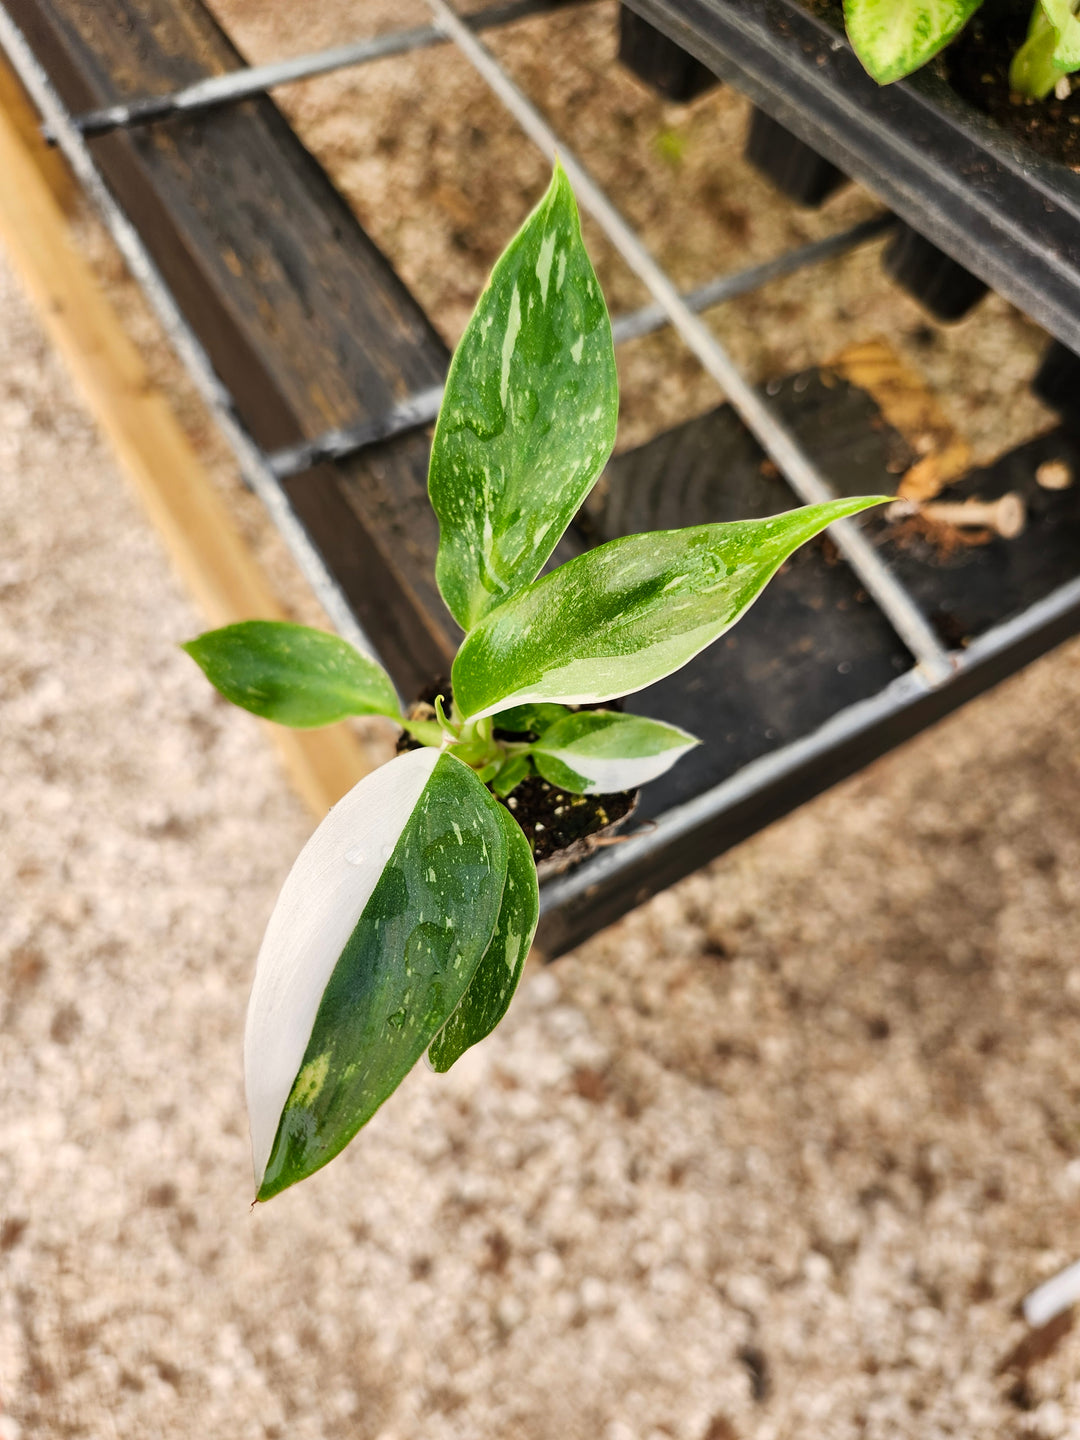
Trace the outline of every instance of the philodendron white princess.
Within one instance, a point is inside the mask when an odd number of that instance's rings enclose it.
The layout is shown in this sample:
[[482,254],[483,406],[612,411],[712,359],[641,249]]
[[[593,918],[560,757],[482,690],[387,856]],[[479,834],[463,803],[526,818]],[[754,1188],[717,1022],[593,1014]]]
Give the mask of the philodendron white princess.
[[390,716],[420,744],[364,779],[332,809],[299,856],[276,902],[257,961],[245,1036],[245,1065],[257,1198],[266,1199],[326,1164],[350,1141],[426,1051],[434,1069],[443,1072],[502,1019],[518,982],[538,919],[538,884],[530,846],[504,800],[531,775],[578,795],[629,790],[659,776],[699,741],[676,726],[604,709],[573,711],[642,689],[681,667],[736,622],[791,552],[834,521],[879,502],[880,497],[837,500],[766,519],[623,537],[536,578],[597,478],[614,444],[618,399],[611,329],[603,297],[582,242],[576,205],[566,175],[557,165],[550,189],[498,262],[453,359],[432,446],[429,491],[441,527],[436,572],[441,594],[466,633],[452,670],[452,710],[436,702],[437,720],[408,720],[382,667],[336,637],[297,625],[249,621],[203,635],[185,647],[225,697],[261,716],[294,726],[318,726],[352,715]]

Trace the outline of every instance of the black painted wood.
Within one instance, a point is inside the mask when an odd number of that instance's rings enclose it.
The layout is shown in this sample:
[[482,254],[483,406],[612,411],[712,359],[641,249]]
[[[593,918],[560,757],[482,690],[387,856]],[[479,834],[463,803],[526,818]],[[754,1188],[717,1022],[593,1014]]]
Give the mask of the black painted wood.
[[[130,134],[116,133],[90,143],[106,181],[138,229],[166,282],[236,402],[237,413],[266,451],[372,418],[414,391],[441,381],[449,356],[426,316],[270,100],[261,98],[190,119],[174,119]],[[436,525],[426,501],[427,443],[413,434],[343,463],[328,463],[290,481],[287,493],[318,547],[336,570],[359,617],[378,637],[384,658],[404,693],[416,693],[430,675],[446,669],[459,633],[433,586]],[[159,93],[244,63],[200,0],[11,0],[9,7],[70,109],[81,110],[137,95]]]

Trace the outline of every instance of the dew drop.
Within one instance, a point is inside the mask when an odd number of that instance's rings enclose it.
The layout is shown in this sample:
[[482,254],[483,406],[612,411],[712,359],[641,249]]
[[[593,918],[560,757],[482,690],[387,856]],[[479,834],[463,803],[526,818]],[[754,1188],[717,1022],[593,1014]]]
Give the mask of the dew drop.
[[364,851],[359,847],[352,847],[346,853],[344,858],[349,865],[359,866],[364,863],[365,857]]

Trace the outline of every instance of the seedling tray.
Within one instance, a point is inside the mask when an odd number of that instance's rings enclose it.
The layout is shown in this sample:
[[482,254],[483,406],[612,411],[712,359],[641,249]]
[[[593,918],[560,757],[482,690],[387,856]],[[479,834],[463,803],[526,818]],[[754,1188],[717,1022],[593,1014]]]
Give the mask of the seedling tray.
[[[280,447],[313,446],[310,458],[268,491],[280,524],[300,530],[327,576],[327,602],[368,631],[406,699],[446,672],[458,639],[432,581],[437,534],[425,491],[429,430],[391,433],[385,417],[441,381],[448,358],[426,316],[267,97],[82,142],[71,139],[70,114],[162,92],[242,67],[242,59],[198,0],[6,0],[12,58],[45,105],[152,297],[223,414],[264,476]],[[645,792],[630,835],[542,887],[539,945],[549,957],[563,952],[645,899],[929,724],[1080,628],[1080,484],[1052,493],[1036,484],[1037,465],[1051,459],[1080,475],[1078,442],[1060,429],[954,487],[985,498],[1012,488],[1025,494],[1031,519],[1024,536],[963,547],[876,515],[861,527],[947,651],[945,674],[920,667],[828,536],[794,556],[741,626],[674,677],[635,696],[631,708],[685,726],[703,737],[703,746]],[[797,504],[795,493],[733,411],[725,406],[617,458],[556,557],[631,531],[769,514]],[[866,392],[826,367],[770,385],[775,410],[839,490],[888,492],[915,457]],[[771,5],[749,30],[750,7],[696,1],[700,17],[737,16],[744,31],[794,59],[804,53],[816,79],[844,58],[843,46],[803,52],[776,18],[796,14]],[[323,443],[328,430],[361,426],[383,441],[338,457]],[[1034,185],[1017,167],[985,170],[988,185]],[[1060,229],[1076,222],[1056,200],[1044,220]],[[684,21],[671,0],[664,22],[689,42]],[[1065,275],[1063,241],[1047,274]],[[853,172],[847,151],[836,162]]]
[[627,6],[745,94],[760,108],[851,178],[866,185],[913,228],[1024,311],[1074,351],[1080,351],[1080,176],[1064,165],[1040,157],[958,97],[931,68],[887,87],[878,87],[863,69],[840,30],[802,8],[795,0],[626,0]]

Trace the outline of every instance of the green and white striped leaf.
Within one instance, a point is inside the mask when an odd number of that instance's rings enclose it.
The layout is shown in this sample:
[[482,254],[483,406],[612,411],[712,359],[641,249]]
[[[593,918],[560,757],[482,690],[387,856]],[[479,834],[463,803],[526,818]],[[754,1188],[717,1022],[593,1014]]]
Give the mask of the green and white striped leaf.
[[427,748],[403,754],[363,779],[327,816],[299,856],[275,905],[258,959],[245,1032],[245,1067],[257,1197],[263,1201],[320,1168],[338,1153],[395,1089],[459,1005],[494,933],[503,898],[508,846],[499,805],[470,769],[452,756]]
[[211,682],[229,701],[264,718],[301,729],[327,725],[351,715],[383,714],[399,720],[401,711],[394,686],[382,667],[340,638],[326,632],[287,622],[246,621],[205,633],[182,647],[197,662]]
[[979,7],[981,0],[843,0],[847,32],[855,52],[870,75],[882,86],[918,70],[955,36]]
[[510,594],[535,578],[596,480],[614,444],[619,396],[608,311],[581,238],[577,207],[567,176],[557,163],[550,188],[497,263],[452,360],[432,448],[428,490],[441,527],[435,577],[449,609],[466,631]]
[[519,825],[504,807],[498,807],[507,842],[508,861],[501,906],[494,935],[465,992],[465,996],[429,1048],[428,1059],[437,1072],[448,1071],[461,1054],[487,1036],[504,1017],[520,979],[539,917],[539,896],[536,867],[529,844]]
[[585,711],[570,715],[546,731],[539,743],[530,751],[539,775],[562,789],[581,794],[612,793],[635,789],[662,775],[700,741],[682,729],[644,717],[608,711]]
[[1064,71],[1071,72],[1080,68],[1080,21],[1075,12],[1076,6],[1069,0],[1042,0],[1042,8],[1056,33],[1057,41],[1053,55],[1053,63]]
[[835,521],[882,502],[885,497],[862,497],[809,506],[768,519],[699,526],[618,538],[567,562],[506,602],[467,635],[452,668],[454,704],[463,716],[477,718],[531,702],[596,703],[639,690],[676,671],[738,620],[781,564],[794,550]]

